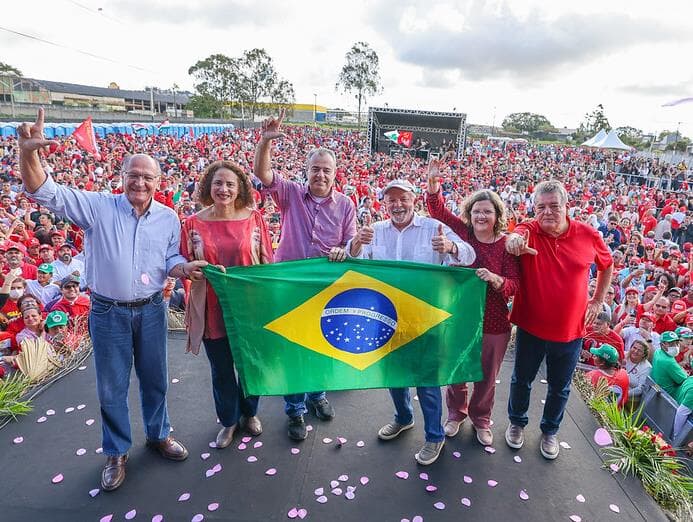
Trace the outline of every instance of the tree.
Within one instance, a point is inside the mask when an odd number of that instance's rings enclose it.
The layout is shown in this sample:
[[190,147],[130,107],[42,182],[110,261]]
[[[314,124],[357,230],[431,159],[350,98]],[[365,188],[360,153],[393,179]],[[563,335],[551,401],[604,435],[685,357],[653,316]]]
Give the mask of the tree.
[[205,107],[211,110],[212,117],[224,117],[225,111],[225,104],[233,99],[234,89],[234,78],[239,68],[236,60],[222,54],[216,54],[199,61],[188,69],[188,73],[196,79],[195,88],[199,96],[203,98]]
[[687,148],[691,143],[690,139],[686,137],[677,136],[676,140],[666,146],[665,150],[671,150],[679,152],[685,152]]
[[337,81],[335,88],[344,92],[356,92],[355,96],[358,100],[358,125],[360,129],[362,103],[366,102],[366,96],[374,95],[382,90],[379,72],[379,59],[377,53],[365,42],[357,42],[352,47],[345,55],[346,62],[342,68]]
[[195,117],[202,118],[213,118],[220,117],[218,101],[211,97],[205,95],[195,94],[190,97],[186,108],[193,111]]
[[0,63],[0,74],[6,74],[18,76],[23,76],[22,72],[18,69],[8,64],[1,62]]
[[639,129],[629,126],[624,126],[616,128],[616,132],[621,140],[626,144],[631,146],[636,147],[642,144],[643,140],[643,132]]
[[292,84],[286,80],[279,80],[274,87],[274,88],[270,95],[272,111],[278,108],[285,108],[288,114],[291,114],[290,106],[294,103],[295,97],[294,89]]
[[602,129],[608,132],[611,130],[611,126],[607,118],[604,113],[604,108],[602,104],[598,104],[593,112],[585,114],[585,118],[584,122],[580,124],[577,133],[579,137],[579,141],[581,141],[588,136],[592,136]]
[[522,112],[520,113],[513,113],[507,116],[503,121],[502,126],[506,131],[515,132],[525,132],[531,134],[538,131],[551,131],[554,127],[545,116],[528,112]]

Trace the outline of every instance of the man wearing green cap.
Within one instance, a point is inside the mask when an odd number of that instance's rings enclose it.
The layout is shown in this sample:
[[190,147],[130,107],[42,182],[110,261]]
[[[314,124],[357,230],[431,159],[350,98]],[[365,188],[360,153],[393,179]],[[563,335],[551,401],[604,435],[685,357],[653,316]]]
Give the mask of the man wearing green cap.
[[52,283],[52,279],[54,268],[51,264],[44,263],[38,266],[37,279],[31,279],[27,280],[27,291],[38,299],[44,307],[60,298],[61,296],[60,288],[56,284]]
[[628,400],[629,380],[628,375],[625,370],[619,367],[619,353],[616,348],[608,344],[603,344],[598,347],[590,348],[590,353],[595,356],[594,361],[597,369],[587,373],[587,377],[595,387],[600,380],[605,380],[616,398],[619,408],[622,408]]
[[656,351],[654,355],[652,365],[651,378],[669,394],[676,400],[680,386],[688,377],[685,371],[678,363],[675,358],[679,353],[679,336],[673,331],[666,331],[661,334],[660,339],[661,349]]

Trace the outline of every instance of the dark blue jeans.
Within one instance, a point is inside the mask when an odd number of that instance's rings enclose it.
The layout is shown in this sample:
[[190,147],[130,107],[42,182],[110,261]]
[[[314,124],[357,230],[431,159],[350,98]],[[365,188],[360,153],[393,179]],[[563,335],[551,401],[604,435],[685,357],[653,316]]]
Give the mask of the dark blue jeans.
[[304,415],[307,411],[305,402],[308,400],[312,402],[316,402],[326,398],[326,393],[324,392],[317,392],[294,394],[284,396],[285,404],[285,413],[290,417],[294,417],[300,415]]
[[236,376],[232,354],[227,336],[223,338],[203,340],[205,351],[209,360],[211,369],[213,395],[217,416],[223,426],[229,427],[237,423],[241,414],[247,418],[257,415],[259,396],[246,397],[241,385]]
[[548,341],[536,337],[517,327],[514,371],[512,375],[508,408],[510,423],[524,428],[528,423],[528,410],[532,385],[542,361],[546,358],[547,378],[548,386],[540,428],[544,434],[555,435],[558,431],[568,399],[573,374],[581,352],[582,338],[563,343]]
[[[424,424],[425,438],[427,442],[442,442],[445,438],[443,427],[441,423],[442,415],[442,396],[440,387],[417,387],[417,393],[424,420]],[[413,408],[409,388],[391,388],[389,390],[394,403],[396,412],[395,417],[395,422],[405,425],[411,423],[413,419]]]
[[132,444],[128,402],[128,391],[133,362],[139,383],[141,405],[146,439],[154,441],[163,440],[170,434],[170,428],[166,400],[168,385],[167,360],[167,306],[160,294],[149,304],[135,308],[119,307],[93,298],[89,318],[89,329],[93,345],[98,395],[101,407],[103,448],[104,455],[117,456],[126,454]]

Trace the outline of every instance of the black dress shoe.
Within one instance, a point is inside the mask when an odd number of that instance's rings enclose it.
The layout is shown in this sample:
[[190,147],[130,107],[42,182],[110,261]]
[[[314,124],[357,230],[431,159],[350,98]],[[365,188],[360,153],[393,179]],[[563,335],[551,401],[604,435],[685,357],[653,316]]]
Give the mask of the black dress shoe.
[[128,459],[128,454],[121,456],[109,456],[103,469],[101,480],[101,486],[104,491],[112,491],[121,486],[125,478],[126,472],[125,465]]
[[155,441],[147,440],[147,446],[156,450],[165,458],[176,461],[182,461],[188,458],[188,451],[182,443],[169,436],[165,439],[160,441]]
[[303,415],[299,415],[297,416],[289,417],[288,431],[288,435],[292,440],[299,441],[305,440],[307,436],[307,431]]
[[321,399],[317,401],[308,401],[307,403],[309,407],[313,410],[316,417],[321,420],[325,421],[333,419],[335,417],[335,413],[334,409],[328,401],[327,399]]

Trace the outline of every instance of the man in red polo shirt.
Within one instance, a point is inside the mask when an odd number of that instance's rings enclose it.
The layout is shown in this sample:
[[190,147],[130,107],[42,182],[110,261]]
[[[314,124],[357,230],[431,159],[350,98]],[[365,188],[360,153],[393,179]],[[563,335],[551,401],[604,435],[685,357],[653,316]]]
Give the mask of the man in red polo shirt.
[[[539,182],[534,191],[535,219],[521,223],[506,241],[506,248],[511,254],[520,255],[521,270],[520,293],[516,295],[510,320],[517,325],[515,362],[511,384],[508,411],[510,423],[505,434],[507,445],[518,450],[524,444],[524,429],[528,422],[528,411],[531,387],[542,361],[546,358],[548,386],[541,425],[542,435],[540,449],[542,456],[551,460],[558,456],[559,448],[557,435],[567,402],[573,373],[580,356],[585,327],[594,321],[601,309],[613,272],[612,256],[598,232],[589,225],[567,218],[568,195],[562,184],[554,180]],[[597,287],[592,298],[588,299],[587,284],[592,264],[597,266]]]
[[673,319],[669,316],[670,306],[670,302],[668,298],[664,297],[660,297],[653,305],[652,309],[656,318],[653,330],[660,334],[666,331],[674,331],[677,326]]

